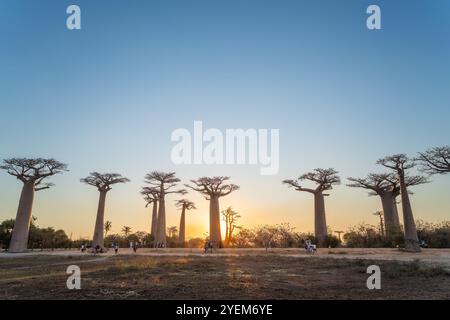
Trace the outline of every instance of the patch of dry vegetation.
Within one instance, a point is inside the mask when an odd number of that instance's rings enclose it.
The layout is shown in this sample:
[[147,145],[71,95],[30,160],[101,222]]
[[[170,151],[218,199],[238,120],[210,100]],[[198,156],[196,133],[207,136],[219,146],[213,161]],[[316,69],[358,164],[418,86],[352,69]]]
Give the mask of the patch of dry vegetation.
[[[38,257],[9,260],[0,260],[0,275],[1,283],[0,298],[5,299],[197,299],[408,299],[450,299],[450,273],[440,266],[427,265],[417,261],[411,263],[388,261],[372,261],[360,259],[275,256],[271,255],[227,256],[188,256],[184,257],[164,256],[131,256],[121,255],[105,259],[101,258],[89,259],[54,257]],[[66,267],[76,261],[82,271],[82,290],[67,290],[66,285]],[[366,268],[372,264],[378,264],[382,271],[382,290],[367,290],[366,285]]]

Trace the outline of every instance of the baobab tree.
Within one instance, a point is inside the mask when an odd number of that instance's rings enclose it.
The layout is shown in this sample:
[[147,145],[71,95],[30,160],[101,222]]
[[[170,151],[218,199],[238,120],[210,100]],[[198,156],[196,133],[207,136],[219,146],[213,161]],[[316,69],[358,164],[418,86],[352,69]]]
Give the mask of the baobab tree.
[[145,182],[158,191],[158,206],[159,204],[158,210],[156,242],[157,247],[164,247],[167,245],[166,234],[166,224],[165,201],[165,196],[168,194],[183,194],[187,193],[185,189],[172,190],[177,184],[181,180],[175,177],[175,172],[171,172],[167,173],[158,171],[153,171],[145,176]]
[[35,192],[49,188],[54,184],[46,182],[46,179],[53,175],[67,171],[67,165],[54,159],[32,158],[12,158],[8,159],[4,159],[0,169],[6,170],[8,174],[14,176],[23,183],[22,189],[17,212],[13,231],[9,247],[9,252],[23,252],[27,250],[27,245],[32,215],[32,209],[34,200]]
[[406,175],[406,171],[414,167],[415,163],[410,160],[405,154],[397,154],[395,155],[386,157],[377,161],[377,163],[396,172],[400,187],[400,191],[402,203],[405,239],[405,250],[415,252],[420,252],[421,250],[419,244],[417,232],[412,210],[407,188]]
[[364,178],[356,178],[350,177],[347,179],[353,183],[347,184],[348,187],[362,188],[370,190],[369,195],[370,196],[378,195],[381,199],[385,225],[388,238],[392,238],[396,233],[400,232],[400,226],[396,202],[396,197],[399,193],[400,189],[398,183],[392,183],[395,179],[395,175],[387,173],[379,174],[373,174],[373,173]]
[[210,200],[210,230],[209,234],[212,247],[222,247],[222,242],[220,224],[220,213],[219,198],[227,195],[234,191],[238,190],[239,186],[232,184],[225,184],[231,177],[219,176],[214,177],[202,177],[195,180],[190,180],[193,186],[189,185],[185,186],[204,195],[206,200]]
[[104,236],[103,232],[104,228],[104,218],[105,204],[107,192],[111,190],[113,184],[124,183],[129,182],[130,180],[117,173],[106,173],[102,174],[97,172],[91,172],[89,176],[85,178],[80,179],[81,182],[92,186],[95,186],[100,193],[97,213],[95,226],[93,240],[93,245],[94,249],[97,245],[103,248],[104,246]]
[[157,188],[143,187],[141,193],[144,197],[144,199],[146,203],[145,207],[147,207],[151,204],[153,204],[152,213],[151,227],[151,231],[150,234],[152,235],[153,239],[157,239],[156,238],[158,227],[158,208],[159,192]]
[[[400,195],[400,183],[396,174],[391,173],[373,174],[373,173],[364,178],[355,178],[349,177],[348,180],[352,182],[346,186],[361,188],[370,190],[369,196],[379,195],[382,205],[385,229],[387,238],[391,240],[397,234],[401,232],[396,198]],[[416,176],[405,176],[406,186],[409,187],[429,182],[425,177],[418,175]]]
[[176,201],[176,207],[180,209],[181,209],[180,225],[179,230],[179,242],[180,246],[184,247],[186,239],[185,238],[185,232],[186,234],[185,225],[185,212],[191,210],[196,209],[194,202],[190,201],[186,199],[181,199]]
[[416,160],[420,162],[423,171],[429,174],[441,174],[450,173],[450,146],[445,146],[443,147],[436,147],[428,150],[424,152],[419,153],[419,157]]
[[228,208],[222,211],[222,214],[223,220],[226,224],[226,231],[224,244],[227,246],[232,242],[233,233],[235,228],[239,228],[241,227],[237,226],[237,221],[241,216],[240,214],[232,209],[232,207],[228,207]]
[[[315,221],[315,234],[319,245],[323,246],[326,244],[327,234],[327,229],[325,209],[324,197],[329,195],[322,192],[332,189],[333,185],[336,185],[340,183],[340,179],[337,174],[338,172],[331,168],[325,169],[318,168],[302,175],[296,180],[285,180],[282,182],[298,191],[307,192],[314,195]],[[301,182],[306,180],[311,181],[318,185],[314,188],[306,188],[301,186]]]

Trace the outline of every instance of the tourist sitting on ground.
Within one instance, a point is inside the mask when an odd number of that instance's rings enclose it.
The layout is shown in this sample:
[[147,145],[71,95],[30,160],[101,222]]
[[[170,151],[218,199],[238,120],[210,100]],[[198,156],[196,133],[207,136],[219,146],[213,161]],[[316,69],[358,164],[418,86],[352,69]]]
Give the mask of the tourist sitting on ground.
[[208,251],[210,245],[209,241],[205,241],[204,248],[204,253],[206,254]]
[[307,239],[306,239],[304,243],[305,245],[304,244],[305,250],[309,253],[315,253],[317,249],[315,245],[311,243],[311,240]]

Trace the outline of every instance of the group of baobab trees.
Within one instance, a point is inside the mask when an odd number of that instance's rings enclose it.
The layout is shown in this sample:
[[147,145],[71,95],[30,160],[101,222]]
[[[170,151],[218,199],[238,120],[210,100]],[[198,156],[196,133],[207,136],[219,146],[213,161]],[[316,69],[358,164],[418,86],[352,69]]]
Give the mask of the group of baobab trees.
[[[398,154],[380,159],[376,162],[391,171],[386,173],[372,173],[363,178],[350,177],[348,186],[362,188],[370,190],[369,195],[379,195],[383,210],[386,235],[388,239],[401,232],[396,199],[400,195],[402,204],[405,251],[420,251],[419,243],[413,214],[410,201],[408,188],[417,185],[429,182],[428,177],[421,175],[408,175],[407,171],[419,164],[422,172],[429,175],[450,173],[450,146],[433,148],[421,153],[414,159],[410,159],[404,154]],[[324,196],[329,196],[325,191],[331,190],[333,186],[340,183],[339,173],[330,167],[329,169],[316,169],[301,176],[296,180],[284,180],[283,182],[298,191],[308,192],[314,195],[315,221],[315,235],[320,245],[325,245],[327,237],[327,229],[324,200]],[[317,186],[313,188],[304,188],[300,183],[306,180],[314,182]]]
[[[148,186],[143,187],[141,193],[147,202],[146,206],[153,204],[152,214],[151,233],[154,238],[154,243],[156,247],[162,247],[166,246],[166,228],[165,205],[165,196],[168,194],[179,194],[183,195],[187,193],[187,189],[174,189],[181,180],[176,178],[174,172],[167,173],[154,171],[146,175],[145,180]],[[212,247],[220,247],[222,242],[220,223],[220,213],[219,198],[227,195],[240,188],[236,185],[227,183],[230,177],[218,176],[215,177],[202,177],[196,180],[191,180],[191,184],[184,184],[186,188],[199,192],[210,202],[210,225],[209,236]],[[187,199],[181,199],[176,201],[176,205],[181,211],[179,234],[179,243],[182,247],[186,241],[185,234],[185,215],[188,210],[196,209],[195,204],[191,201]]]
[[[407,175],[406,171],[420,163],[423,172],[429,174],[442,174],[450,172],[450,146],[434,148],[419,154],[417,158],[411,160],[404,154],[393,155],[379,160],[376,162],[392,171],[380,174],[370,174],[364,178],[349,178],[349,187],[358,187],[370,190],[370,195],[377,195],[381,198],[387,237],[401,231],[395,199],[401,194],[405,240],[405,249],[411,251],[420,251],[416,229],[408,193],[408,187],[428,182],[426,177],[418,175]],[[23,185],[9,248],[9,252],[26,252],[35,192],[50,188],[53,184],[46,182],[47,178],[67,170],[67,165],[53,159],[10,158],[4,160],[0,168],[21,181]],[[187,194],[186,189],[176,189],[180,179],[172,172],[153,171],[145,176],[146,185],[141,192],[146,202],[146,207],[153,203],[151,233],[155,240],[155,246],[162,247],[166,246],[166,222],[165,197],[169,194]],[[329,195],[325,191],[331,190],[333,186],[340,183],[338,172],[331,168],[329,169],[316,169],[301,176],[296,180],[286,180],[282,182],[298,190],[314,194],[315,212],[315,235],[320,245],[325,243],[327,236],[327,229],[324,197]],[[218,176],[216,177],[202,177],[183,186],[200,193],[209,201],[210,226],[209,235],[212,246],[219,247],[222,243],[220,224],[220,212],[219,199],[239,189],[237,185],[228,183],[229,177]],[[114,184],[130,182],[128,178],[116,173],[102,173],[94,172],[79,181],[95,187],[100,193],[92,246],[103,247],[104,233],[104,217],[106,196]],[[186,199],[176,200],[176,207],[181,209],[179,240],[182,245],[185,241],[185,215],[188,210],[195,209],[195,203]],[[318,185],[314,188],[306,188],[300,185],[303,180],[311,181]]]
[[[23,183],[17,214],[8,251],[12,253],[26,251],[31,220],[35,192],[49,188],[54,184],[48,183],[44,180],[56,174],[67,171],[67,165],[54,159],[34,158],[11,158],[4,159],[0,169],[6,170],[8,174],[14,176]],[[186,189],[174,189],[181,180],[175,176],[175,172],[167,172],[153,171],[145,176],[145,182],[147,186],[143,187],[141,192],[146,202],[146,206],[153,204],[151,232],[155,240],[155,246],[160,247],[166,246],[166,221],[165,198],[167,194],[187,194]],[[199,192],[210,201],[210,240],[212,245],[216,247],[221,246],[220,216],[219,198],[240,188],[236,185],[227,183],[230,177],[202,177],[196,180],[191,180],[192,185],[186,184],[186,187]],[[104,247],[104,219],[106,196],[114,184],[130,182],[128,178],[116,173],[104,173],[92,172],[90,175],[79,180],[83,183],[96,187],[100,194],[94,231],[92,246]],[[186,211],[195,209],[195,203],[186,199],[176,200],[176,207],[181,210],[179,241],[182,246],[185,242],[185,217]]]

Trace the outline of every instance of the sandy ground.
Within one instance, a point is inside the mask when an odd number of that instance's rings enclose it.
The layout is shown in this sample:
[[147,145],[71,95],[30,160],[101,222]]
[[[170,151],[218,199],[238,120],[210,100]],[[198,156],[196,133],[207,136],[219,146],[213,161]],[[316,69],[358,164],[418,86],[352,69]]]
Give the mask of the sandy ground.
[[[71,250],[41,251],[18,254],[0,253],[0,299],[182,299],[395,299],[450,299],[450,250],[427,249],[420,253],[407,253],[392,249],[322,249],[314,255],[306,254],[303,249],[274,249],[267,252],[263,249],[218,249],[212,254],[204,254],[200,249],[140,249],[135,254],[129,249],[121,249],[117,256],[112,252],[97,255]],[[366,285],[368,265],[378,264],[382,273],[382,290],[368,290]],[[69,265],[78,265],[81,271],[82,290],[68,290],[66,283],[68,275],[66,270]]]
[[[279,248],[266,250],[261,248],[253,249],[239,249],[231,248],[215,250],[212,253],[204,254],[202,249],[184,249],[180,248],[158,249],[141,248],[135,254],[130,248],[121,248],[118,255],[151,256],[162,256],[185,257],[189,256],[210,257],[215,257],[226,256],[228,257],[248,255],[252,256],[263,255],[279,255],[293,257],[305,257],[312,256],[320,258],[336,258],[377,260],[400,261],[418,261],[426,263],[430,263],[443,266],[450,269],[450,249],[424,249],[419,253],[411,253],[389,248],[347,248],[319,249],[316,254],[312,255],[307,253],[302,249],[287,249]],[[95,255],[90,253],[83,253],[78,250],[46,250],[23,253],[16,253],[12,254],[4,252],[0,253],[0,259],[4,259],[39,256],[60,256],[85,257],[90,256],[94,257]],[[97,255],[103,257],[110,257],[115,255],[113,250],[110,250],[106,253]]]

